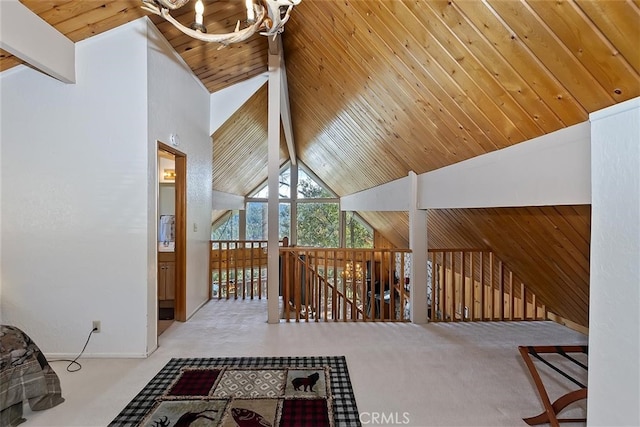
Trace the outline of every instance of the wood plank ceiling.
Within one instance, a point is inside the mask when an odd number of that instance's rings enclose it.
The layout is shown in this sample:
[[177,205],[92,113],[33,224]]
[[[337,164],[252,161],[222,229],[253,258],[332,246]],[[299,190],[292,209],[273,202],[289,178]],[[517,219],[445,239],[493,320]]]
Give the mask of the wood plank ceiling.
[[[410,170],[420,174],[588,120],[589,113],[640,95],[640,0],[510,0],[469,1],[465,0],[402,1],[398,0],[304,0],[294,9],[283,39],[297,156],[339,195],[351,194],[407,175]],[[490,247],[556,313],[583,325],[588,325],[590,206],[558,206],[490,209],[453,209],[428,212],[430,247]],[[261,90],[214,134],[214,189],[246,195],[266,176],[266,162],[257,158],[266,148],[266,90]],[[211,93],[267,71],[267,40],[257,35],[244,43],[223,48],[188,38],[157,16],[150,18]],[[21,0],[25,5],[74,41],[80,41],[145,15],[137,0]],[[243,1],[206,1],[205,22],[210,32],[228,32],[244,14]],[[408,240],[406,213],[364,213],[367,220],[392,242],[404,246]],[[6,52],[0,52],[0,70],[7,70],[21,62]],[[189,5],[173,13],[185,25],[193,21],[193,9]]]

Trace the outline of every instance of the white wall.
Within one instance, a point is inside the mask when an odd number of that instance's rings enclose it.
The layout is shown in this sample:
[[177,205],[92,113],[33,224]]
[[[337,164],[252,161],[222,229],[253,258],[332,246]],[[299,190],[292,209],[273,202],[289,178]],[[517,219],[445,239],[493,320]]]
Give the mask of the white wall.
[[47,354],[77,355],[91,330],[92,319],[102,321],[102,333],[94,335],[86,351],[87,355],[114,356],[141,356],[146,354],[147,250],[147,181],[149,157],[145,143],[147,138],[146,55],[145,22],[140,20],[76,44],[77,84],[65,84],[25,66],[0,75],[2,111],[1,133],[2,279],[2,321],[23,328]]
[[592,211],[591,224],[589,366],[588,424],[594,426],[640,426],[640,420],[640,163],[640,97],[591,114],[592,178]]
[[167,143],[172,132],[181,136],[179,150],[187,155],[187,316],[191,315],[208,299],[207,275],[211,206],[212,147],[209,135],[209,93],[147,19],[142,19],[77,44],[77,84],[69,86],[24,66],[1,74],[2,93],[2,126],[0,148],[0,205],[2,209],[1,238],[2,255],[0,315],[3,321],[25,329],[49,356],[78,354],[95,319],[102,321],[102,333],[94,335],[84,355],[142,357],[157,347],[157,229],[158,213],[157,140]]
[[[180,145],[175,148],[187,155],[187,280],[186,311],[188,318],[203,304],[208,300],[208,269],[209,243],[211,231],[212,187],[212,143],[209,132],[210,104],[210,94],[189,68],[149,21],[149,39],[148,62],[149,71],[148,90],[149,97],[148,124],[148,136],[149,152],[157,153],[157,140],[169,144],[169,134],[179,134]],[[151,165],[150,174],[155,175],[156,167]],[[156,208],[157,202],[150,203],[150,210]],[[154,183],[150,181],[150,191],[155,191]],[[155,251],[155,237],[152,250]]]
[[221,90],[215,92],[210,95],[210,104],[211,112],[209,134],[211,135],[223,124],[261,87],[268,81],[268,73],[264,73],[250,79],[240,82]]

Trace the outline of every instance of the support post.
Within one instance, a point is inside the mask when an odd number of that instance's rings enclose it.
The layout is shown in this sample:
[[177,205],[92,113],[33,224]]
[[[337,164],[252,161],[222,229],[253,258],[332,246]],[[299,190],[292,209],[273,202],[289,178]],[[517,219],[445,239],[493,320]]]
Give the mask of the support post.
[[268,225],[268,237],[267,250],[268,256],[267,265],[268,269],[267,276],[267,299],[268,323],[279,323],[279,218],[279,161],[280,129],[281,81],[280,54],[269,54],[268,107],[268,186],[269,190],[268,199],[268,213],[267,217]]
[[416,173],[410,170],[409,175],[410,183],[411,201],[409,209],[409,245],[412,252],[411,275],[411,287],[410,302],[411,322],[419,324],[423,324],[428,322],[427,297],[427,211],[418,209],[418,182]]

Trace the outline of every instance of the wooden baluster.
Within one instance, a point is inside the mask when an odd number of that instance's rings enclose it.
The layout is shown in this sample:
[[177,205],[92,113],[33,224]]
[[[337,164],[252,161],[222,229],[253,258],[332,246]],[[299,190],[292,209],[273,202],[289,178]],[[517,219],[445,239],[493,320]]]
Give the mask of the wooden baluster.
[[514,320],[514,314],[515,296],[513,280],[513,274],[511,270],[509,270],[509,285],[510,299],[509,316],[509,320]]
[[225,267],[225,282],[226,298],[228,301],[229,297],[229,284],[230,266],[230,262],[231,258],[230,253],[230,244],[229,242],[225,242],[225,248],[226,246],[225,254],[226,258]]
[[246,249],[243,241],[239,246],[236,246],[236,252],[238,256],[236,258],[236,288],[237,288],[240,275],[238,274],[239,270],[242,272],[242,299],[245,299],[246,291],[244,284],[245,283],[244,270],[244,264],[246,257]]
[[532,316],[533,320],[538,320],[537,307],[536,295],[534,293],[532,296],[532,307],[533,311]]
[[326,249],[323,253],[322,261],[323,265],[322,281],[323,291],[322,295],[323,299],[322,305],[324,321],[328,321],[328,292],[327,269],[328,262],[327,257],[327,253]]
[[[339,295],[341,295],[340,300],[340,304],[342,311],[342,320],[345,321],[348,319],[347,313],[346,290],[346,284],[344,279],[343,278],[342,284],[342,288]],[[344,266],[344,264],[346,260],[346,255],[345,250],[341,251],[341,257]]]
[[304,295],[305,319],[308,323],[309,319],[309,313],[311,310],[311,303],[312,299],[311,290],[311,279],[310,274],[309,263],[311,259],[311,255],[309,251],[305,251],[305,261],[303,264],[305,273],[304,278],[303,285],[305,290]]
[[300,257],[300,252],[296,251],[294,261],[293,259],[294,273],[293,293],[294,299],[294,308],[296,316],[296,322],[300,322],[300,311],[301,307],[300,298],[301,298],[300,285],[301,276],[300,271],[301,266]]
[[475,301],[476,292],[474,264],[474,258],[475,252],[469,252],[469,268],[470,286],[471,296],[470,294],[469,317],[470,321],[475,321],[475,305],[476,305]]
[[[283,309],[285,321],[288,322],[290,321],[290,276],[288,267],[289,265],[289,250],[280,251],[281,263],[282,289]],[[261,275],[260,271],[259,282]]]
[[489,281],[490,291],[490,304],[489,302],[490,315],[489,320],[494,320],[495,316],[495,301],[494,278],[494,257],[493,252],[490,252],[489,265],[490,283]]
[[455,271],[456,257],[456,253],[452,251],[451,256],[451,272],[452,278],[451,285],[452,283],[451,296],[451,307],[450,305],[451,311],[451,321],[456,321],[456,312],[455,308],[456,298],[456,288],[457,290],[456,281],[457,283]]
[[480,273],[480,287],[481,291],[480,296],[480,320],[483,321],[485,320],[485,294],[486,288],[485,290],[484,269],[484,252],[480,252],[479,266],[480,270],[479,275]]
[[430,320],[433,321],[437,320],[436,311],[437,313],[436,299],[438,295],[439,290],[437,284],[439,280],[437,280],[436,275],[439,274],[439,269],[437,268],[437,264],[436,253],[432,253],[432,277],[431,300],[431,313]]
[[321,308],[320,303],[320,283],[318,273],[318,262],[319,252],[316,248],[313,252],[313,257],[311,263],[309,267],[311,276],[311,291],[312,299],[311,301],[312,305],[312,309],[311,314],[314,321],[318,323],[321,312],[320,311]]
[[441,310],[442,314],[442,321],[447,321],[447,313],[448,309],[447,296],[447,275],[448,277],[447,270],[447,263],[446,265],[447,257],[447,252],[443,251],[442,253],[443,259],[443,265],[442,267],[443,271],[442,292]]
[[503,264],[501,259],[498,264],[499,276],[499,304],[500,302],[499,311],[499,318],[502,322],[504,319],[504,306],[505,302],[504,295],[504,275]]
[[[251,242],[250,247],[250,260],[249,264],[250,272],[250,297],[253,301],[255,292],[254,287],[254,252],[256,247],[254,245],[255,242]],[[247,271],[247,267],[245,264],[245,272]]]
[[338,251],[334,250],[333,253],[332,267],[333,275],[333,287],[331,290],[331,309],[333,320],[337,322],[340,318],[340,312],[338,309],[338,295],[337,280],[339,272],[338,271]]
[[466,253],[463,251],[461,251],[461,272],[460,276],[461,280],[461,319],[463,322],[466,321],[465,311],[466,305]]
[[524,285],[525,284],[521,282],[521,300],[522,298],[521,307],[521,315],[520,319],[524,321],[527,318],[526,313],[527,308],[526,297],[526,289]]

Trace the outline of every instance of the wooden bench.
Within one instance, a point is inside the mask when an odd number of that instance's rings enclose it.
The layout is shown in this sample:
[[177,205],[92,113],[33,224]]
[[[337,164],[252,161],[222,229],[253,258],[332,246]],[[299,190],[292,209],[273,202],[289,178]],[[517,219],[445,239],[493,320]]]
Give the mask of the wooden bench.
[[[587,398],[587,385],[583,384],[540,355],[543,354],[559,354],[568,360],[587,371],[588,366],[571,356],[570,353],[579,353],[588,354],[588,346],[571,346],[557,345],[555,346],[519,346],[518,349],[533,379],[544,406],[544,411],[540,414],[536,416],[522,419],[528,424],[533,426],[539,424],[548,423],[553,427],[558,427],[560,422],[584,422],[587,418],[565,418],[561,419],[557,418],[558,414],[569,405],[577,401]],[[538,360],[575,384],[580,388],[572,391],[563,395],[552,403],[546,390],[536,366],[533,361],[532,357]]]

